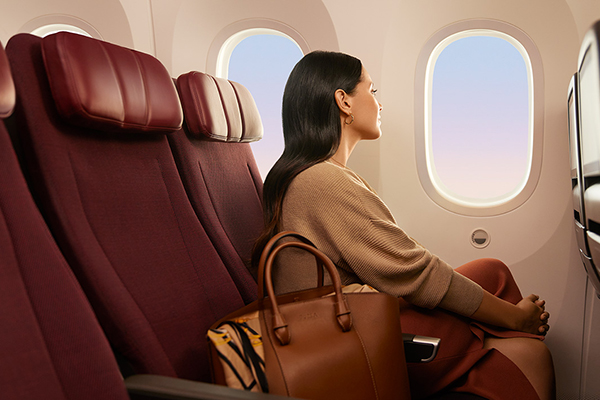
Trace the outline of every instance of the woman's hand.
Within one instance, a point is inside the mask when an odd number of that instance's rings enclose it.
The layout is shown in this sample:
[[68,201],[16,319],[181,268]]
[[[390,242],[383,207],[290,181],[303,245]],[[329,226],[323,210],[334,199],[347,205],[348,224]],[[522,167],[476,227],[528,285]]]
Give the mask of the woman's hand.
[[515,305],[497,297],[484,290],[484,296],[481,305],[471,318],[478,321],[513,330],[539,335],[545,335],[549,329],[548,321],[550,315],[545,310],[545,301],[539,300],[539,296],[533,294],[526,297]]
[[522,299],[516,306],[522,311],[522,320],[520,326],[517,325],[516,329],[525,332],[544,335],[548,332],[549,328],[548,322],[550,315],[549,313],[545,311],[545,300],[539,300],[539,296],[532,294]]

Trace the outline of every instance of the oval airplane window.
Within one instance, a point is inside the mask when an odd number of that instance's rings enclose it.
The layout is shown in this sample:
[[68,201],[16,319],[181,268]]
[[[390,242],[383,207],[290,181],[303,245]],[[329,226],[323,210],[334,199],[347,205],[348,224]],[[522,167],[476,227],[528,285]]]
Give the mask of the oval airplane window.
[[259,142],[250,143],[263,180],[272,166],[277,160],[283,151],[284,145],[281,118],[281,110],[283,91],[289,75],[296,63],[303,57],[303,53],[299,45],[288,36],[275,30],[259,29],[254,29],[239,33],[236,42],[238,42],[229,54],[229,60],[221,60],[221,71],[226,70],[227,79],[241,83],[250,91],[254,98],[261,116],[265,132],[263,138]]
[[488,29],[468,29],[451,34],[438,41],[429,54],[424,77],[422,140],[423,159],[420,176],[426,175],[425,190],[437,203],[450,210],[469,215],[492,215],[508,211],[523,203],[532,192],[539,174],[539,148],[534,152],[534,139],[539,128],[535,126],[534,77],[531,58],[525,46],[511,35],[500,31]]
[[54,33],[66,31],[67,32],[71,32],[90,37],[92,37],[92,35],[84,30],[78,27],[72,25],[64,24],[50,24],[48,25],[42,26],[32,31],[31,34],[42,37],[44,37]]

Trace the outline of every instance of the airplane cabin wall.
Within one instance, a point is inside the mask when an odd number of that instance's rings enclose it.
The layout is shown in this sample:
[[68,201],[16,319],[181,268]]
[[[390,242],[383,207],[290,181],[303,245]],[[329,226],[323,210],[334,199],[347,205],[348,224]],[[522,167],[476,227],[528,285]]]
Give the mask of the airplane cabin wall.
[[[364,155],[358,151],[352,159],[352,166],[363,175],[378,175],[377,188],[403,228],[432,251],[453,265],[458,266],[474,258],[490,257],[499,258],[508,264],[524,294],[536,293],[548,301],[552,328],[546,342],[553,352],[557,373],[559,398],[578,398],[579,393],[586,278],[578,255],[573,231],[567,136],[566,89],[570,78],[575,71],[581,36],[567,3],[563,1],[510,1],[496,2],[431,0],[415,2],[400,2],[395,8],[385,3],[380,14],[375,12],[377,24],[387,22],[388,31],[381,33],[381,26],[370,31],[376,34],[361,42],[348,39],[351,33],[359,35],[350,28],[336,25],[341,50],[364,55],[363,60],[369,71],[374,69],[379,88],[378,96],[383,105],[382,120],[383,135],[378,144],[378,151],[368,147]],[[416,64],[421,50],[429,38],[443,27],[467,19],[488,19],[504,21],[521,29],[533,40],[542,58],[544,79],[544,123],[542,167],[535,192],[524,204],[511,211],[497,216],[479,217],[461,215],[444,209],[429,198],[420,183],[417,168],[415,137],[415,89],[415,74]],[[477,228],[485,228],[491,235],[491,244],[483,249],[477,249],[470,243],[470,233]],[[375,55],[364,49],[376,40],[384,41],[382,53]],[[351,18],[351,10],[345,9],[335,11],[346,16],[337,18],[330,8],[333,21]],[[600,350],[592,345],[588,350],[593,354],[600,355]],[[600,391],[594,391],[592,397],[600,397]],[[600,17],[596,4],[595,15]]]
[[[28,33],[41,26],[51,23],[63,23],[77,26],[91,33],[95,32],[99,35],[91,35],[123,46],[134,48],[134,44],[131,26],[129,22],[129,17],[119,0],[88,1],[58,0],[47,1],[39,0],[3,0],[1,5],[0,22],[0,39],[4,45],[12,35],[22,32]],[[135,14],[135,10],[131,10],[131,15]]]
[[329,49],[338,49],[337,36],[326,9],[320,0],[307,0],[302,2],[270,0],[259,1],[211,0],[181,0],[177,1],[153,1],[153,14],[157,32],[161,32],[157,41],[157,56],[162,60],[167,60],[166,64],[174,76],[193,70],[201,70],[214,75],[217,54],[222,44],[230,35],[240,31],[253,28],[264,27],[285,30],[283,33],[294,34],[307,46],[304,50]]
[[[469,0],[434,0],[414,2],[379,2],[348,6],[340,0],[324,0],[335,26],[341,50],[360,57],[372,76],[378,89],[378,99],[383,104],[382,119],[382,138],[376,142],[358,144],[349,164],[378,190],[404,229],[438,255],[456,267],[475,258],[490,257],[499,258],[508,264],[524,294],[535,293],[548,301],[552,328],[546,342],[553,352],[556,369],[559,398],[579,398],[581,377],[595,376],[594,360],[600,357],[600,348],[594,344],[592,328],[586,327],[587,338],[583,340],[586,297],[586,277],[578,254],[573,230],[566,113],[566,91],[570,78],[577,68],[577,58],[582,37],[593,22],[600,17],[600,8],[597,2],[576,2],[576,19],[571,12],[568,1],[556,0],[485,2]],[[486,19],[503,21],[524,31],[534,42],[542,58],[544,82],[544,127],[541,171],[535,192],[522,205],[511,211],[496,216],[480,217],[461,215],[444,209],[429,198],[418,179],[415,139],[415,91],[415,78],[417,61],[422,48],[431,36],[444,27],[468,19]],[[491,244],[483,250],[471,246],[470,235],[475,228],[485,228],[491,235]],[[584,392],[588,398],[600,398],[600,389],[593,379],[584,379]],[[588,308],[588,327],[600,318]],[[587,351],[582,370],[582,348],[585,344]]]
[[[566,96],[570,78],[576,69],[580,42],[589,26],[600,17],[600,6],[597,0],[510,0],[487,2],[476,0],[363,1],[321,0],[286,1],[278,0],[103,0],[4,0],[0,17],[0,39],[4,45],[14,33],[30,30],[57,14],[71,16],[66,20],[94,27],[102,39],[149,53],[159,58],[174,77],[194,69],[214,74],[216,51],[227,35],[237,30],[265,25],[284,27],[301,39],[308,50],[339,50],[360,57],[379,90],[377,97],[383,105],[381,140],[359,144],[349,164],[380,193],[404,230],[455,267],[475,258],[492,257],[501,259],[509,265],[524,294],[534,292],[548,300],[552,328],[546,342],[553,352],[557,373],[559,398],[578,398],[582,375],[587,396],[600,398],[600,386],[591,379],[595,367],[592,360],[600,358],[600,344],[593,343],[593,327],[600,322],[600,306],[596,297],[588,293],[586,312],[586,278],[578,254],[573,230],[568,151]],[[499,20],[518,27],[533,40],[542,58],[544,78],[544,123],[542,167],[535,193],[518,208],[500,215],[485,217],[464,216],[444,209],[429,198],[418,179],[415,140],[415,82],[417,59],[427,40],[439,30],[451,24],[468,19],[486,19]],[[484,249],[475,249],[468,238],[474,228],[485,228],[491,235],[491,244]],[[582,369],[582,349],[585,345],[586,354]]]
[[580,42],[588,30],[600,17],[600,5],[597,0],[566,0],[577,26]]

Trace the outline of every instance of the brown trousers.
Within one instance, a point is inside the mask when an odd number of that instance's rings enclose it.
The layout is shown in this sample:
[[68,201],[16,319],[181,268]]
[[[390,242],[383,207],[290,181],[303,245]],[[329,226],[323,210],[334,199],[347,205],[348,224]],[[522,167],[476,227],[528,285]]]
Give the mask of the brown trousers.
[[[413,400],[424,398],[442,390],[447,391],[473,393],[491,400],[518,399],[538,399],[535,390],[517,366],[496,349],[483,349],[483,341],[486,336],[505,338],[516,337],[529,337],[543,339],[543,337],[498,328],[475,322],[468,318],[440,309],[429,310],[413,306],[400,299],[402,332],[442,338],[439,351],[434,361],[425,364],[409,363],[408,369]],[[511,273],[504,263],[496,259],[486,258],[470,262],[456,269],[456,271],[478,283],[487,291],[514,304],[523,298]]]

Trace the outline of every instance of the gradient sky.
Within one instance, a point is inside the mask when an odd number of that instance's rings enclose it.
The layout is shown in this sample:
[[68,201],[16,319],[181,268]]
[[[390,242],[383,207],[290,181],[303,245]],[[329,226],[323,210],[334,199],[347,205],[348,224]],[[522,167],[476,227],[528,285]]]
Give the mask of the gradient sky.
[[501,38],[485,36],[462,37],[448,45],[439,55],[433,71],[432,100],[432,141],[433,163],[441,184],[452,195],[475,200],[490,199],[509,194],[521,185],[528,173],[529,131],[529,100],[527,70],[523,57],[512,44]]
[[284,146],[281,122],[281,106],[284,87],[290,72],[303,55],[299,47],[288,38],[274,35],[254,35],[245,39],[236,46],[230,58],[228,79],[241,83],[252,93],[260,113],[264,127],[264,135],[263,139],[252,144],[252,150],[254,154],[263,179],[282,153]]

